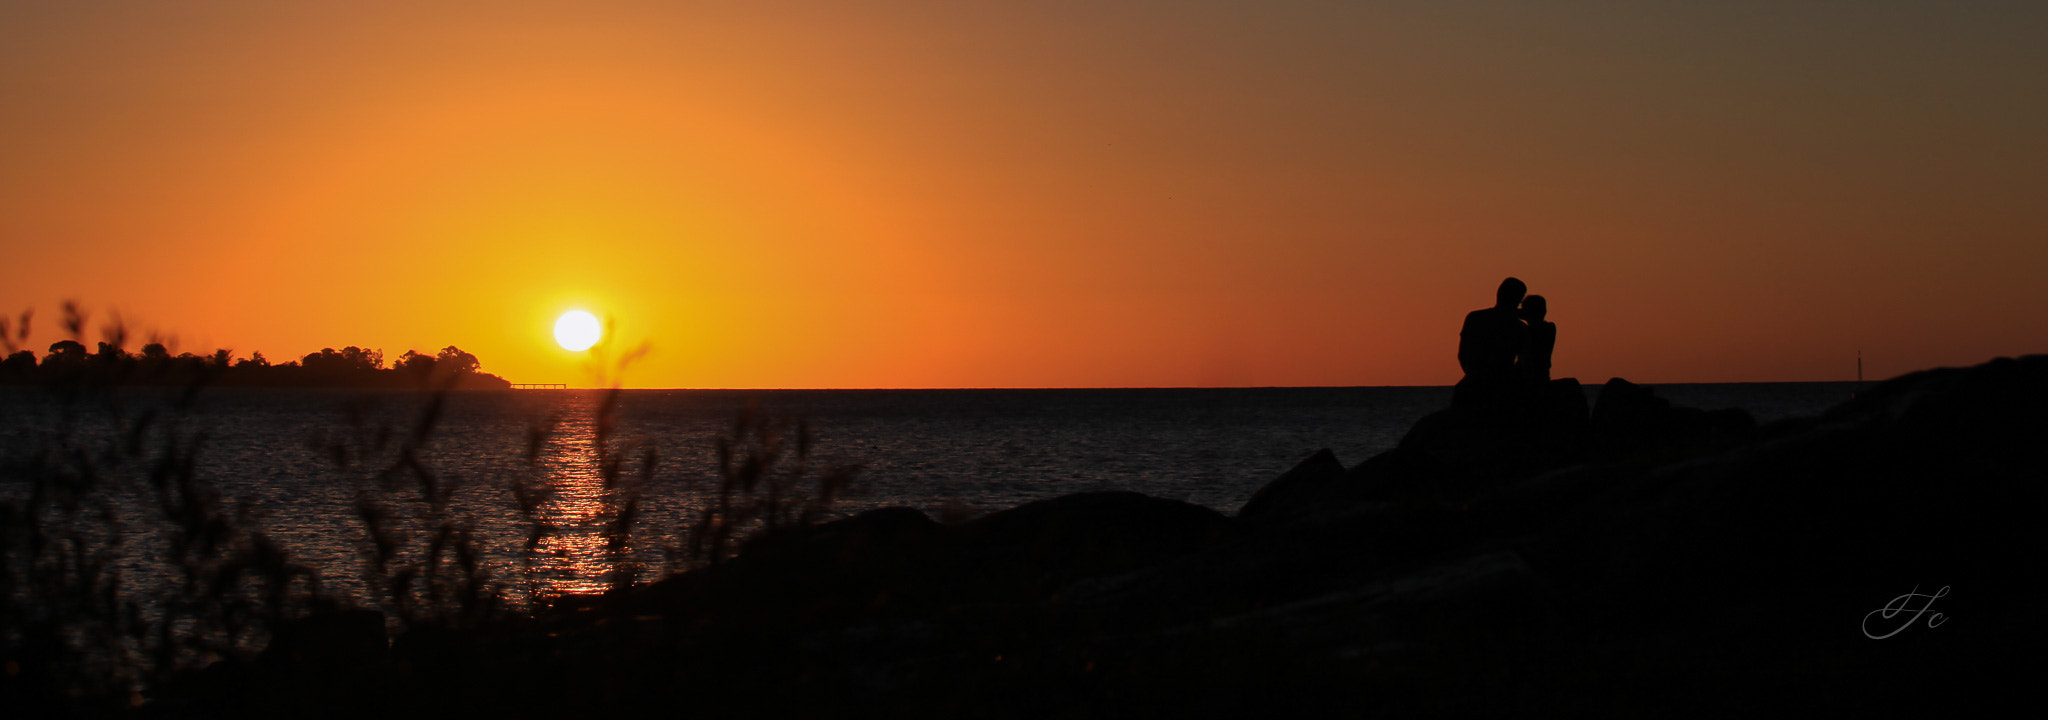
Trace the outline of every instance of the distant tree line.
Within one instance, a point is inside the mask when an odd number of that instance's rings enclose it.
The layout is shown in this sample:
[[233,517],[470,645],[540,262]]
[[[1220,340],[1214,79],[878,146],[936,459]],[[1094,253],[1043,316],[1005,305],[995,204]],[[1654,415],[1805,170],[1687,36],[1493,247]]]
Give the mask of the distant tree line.
[[0,361],[0,384],[186,385],[199,382],[223,386],[264,387],[436,388],[489,389],[509,388],[509,383],[500,377],[481,372],[478,357],[451,345],[430,356],[409,350],[387,369],[383,351],[349,346],[338,351],[330,347],[281,363],[273,363],[259,351],[246,358],[235,358],[230,350],[219,349],[208,355],[173,354],[160,342],[148,343],[139,354],[128,353],[115,342],[98,342],[96,351],[73,339],[54,342],[40,360],[28,349],[15,350]]

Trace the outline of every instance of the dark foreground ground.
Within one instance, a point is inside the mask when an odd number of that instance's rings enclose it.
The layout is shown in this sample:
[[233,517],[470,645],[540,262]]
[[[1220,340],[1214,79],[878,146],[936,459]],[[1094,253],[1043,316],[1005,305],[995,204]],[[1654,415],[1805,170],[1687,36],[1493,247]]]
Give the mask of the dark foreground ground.
[[1670,408],[1645,389],[1610,384],[1598,406],[1446,411],[1421,422],[1399,449],[1348,468],[1326,453],[1304,460],[1231,517],[1192,505],[1120,492],[1078,495],[1027,505],[947,527],[909,509],[882,510],[758,543],[732,562],[517,622],[471,630],[416,630],[387,642],[378,615],[316,618],[283,633],[260,658],[220,664],[169,689],[141,710],[151,717],[563,716],[610,711],[722,716],[764,714],[942,717],[1415,716],[1872,716],[2038,714],[2043,626],[2041,515],[2048,510],[2048,355],[1920,373],[1873,387],[1823,416],[1755,427],[1742,415]]

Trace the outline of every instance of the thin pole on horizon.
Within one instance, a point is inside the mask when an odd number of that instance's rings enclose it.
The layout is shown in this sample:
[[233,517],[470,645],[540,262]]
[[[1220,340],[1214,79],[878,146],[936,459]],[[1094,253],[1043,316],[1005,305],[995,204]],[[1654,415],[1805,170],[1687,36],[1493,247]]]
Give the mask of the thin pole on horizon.
[[1857,369],[1855,385],[1851,393],[1851,399],[1858,397],[1864,388],[1863,369],[1863,360],[1860,348],[1857,352],[1857,359],[1856,363]]

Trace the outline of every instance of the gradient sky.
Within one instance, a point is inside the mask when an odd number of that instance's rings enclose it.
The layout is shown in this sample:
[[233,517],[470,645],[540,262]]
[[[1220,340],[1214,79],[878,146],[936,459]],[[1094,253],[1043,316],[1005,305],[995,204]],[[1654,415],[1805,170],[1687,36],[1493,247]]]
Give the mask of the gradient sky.
[[58,304],[67,298],[196,354],[221,346],[278,360],[341,345],[424,351],[457,344],[513,382],[597,383],[582,357],[554,346],[549,329],[559,312],[584,307],[617,323],[611,352],[643,342],[652,350],[622,376],[631,387],[964,387],[1451,384],[1461,315],[1488,303],[1500,278],[1516,274],[1551,302],[1558,375],[1660,382],[1853,379],[1859,349],[1872,378],[2048,348],[2048,4],[2034,2],[1411,2],[662,3],[658,2],[296,3],[0,1],[0,312],[36,309],[34,351],[59,338]]

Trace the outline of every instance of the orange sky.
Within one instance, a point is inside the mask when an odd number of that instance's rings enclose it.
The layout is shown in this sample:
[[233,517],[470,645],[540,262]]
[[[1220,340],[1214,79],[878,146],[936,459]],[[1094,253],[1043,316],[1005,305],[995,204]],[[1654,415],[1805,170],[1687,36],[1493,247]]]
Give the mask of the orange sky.
[[221,346],[280,359],[347,344],[400,352],[458,345],[513,382],[598,382],[549,332],[559,312],[582,307],[616,321],[619,340],[652,348],[623,378],[632,387],[929,387],[1451,384],[1458,322],[1511,273],[1550,299],[1559,375],[1659,382],[1853,379],[1858,349],[1872,377],[2048,349],[2048,97],[2048,7],[2037,3],[1583,3],[907,3],[592,3],[291,3],[0,3],[0,312],[36,308],[35,351],[57,338],[59,302],[70,298],[197,353]]

